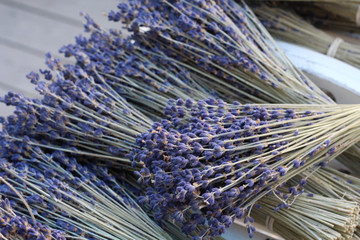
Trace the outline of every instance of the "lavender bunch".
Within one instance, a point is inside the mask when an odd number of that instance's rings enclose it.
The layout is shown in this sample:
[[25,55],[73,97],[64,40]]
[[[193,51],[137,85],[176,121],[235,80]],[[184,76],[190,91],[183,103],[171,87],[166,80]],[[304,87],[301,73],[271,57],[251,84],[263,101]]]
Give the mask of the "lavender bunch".
[[[131,186],[131,182],[119,183],[107,168],[94,164],[79,164],[77,159],[61,151],[50,151],[44,152],[38,147],[34,147],[24,142],[3,140],[1,142],[2,152],[0,162],[0,171],[2,178],[7,180],[0,185],[0,194],[10,199],[15,209],[25,215],[30,207],[29,216],[57,229],[64,231],[69,238],[94,239],[173,239],[160,228],[144,211],[130,195],[128,190]],[[173,230],[175,239],[183,239],[181,232]],[[29,137],[24,136],[24,140],[30,141]],[[179,233],[180,237],[175,235]]]
[[326,30],[331,31],[335,31],[349,33],[358,33],[359,31],[357,21],[357,9],[356,4],[350,3],[341,3],[336,1],[327,3],[323,2],[309,3],[310,4],[302,3],[289,3],[287,4],[283,3],[275,4],[281,5],[285,5],[291,8],[308,21],[317,27]]
[[47,239],[66,240],[64,232],[53,229],[46,225],[42,224],[37,221],[34,225],[34,222],[31,218],[30,220],[16,213],[12,207],[8,199],[1,199],[0,202],[0,238],[7,240],[43,240]]
[[[359,106],[315,105],[308,106],[304,105],[252,105],[228,104],[221,100],[210,99],[196,103],[180,99],[169,105],[166,111],[169,118],[153,125],[152,129],[142,135],[136,140],[141,149],[133,152],[132,160],[143,165],[142,171],[136,172],[140,181],[149,187],[143,201],[157,209],[159,215],[166,216],[171,213],[176,221],[183,223],[183,231],[189,232],[198,225],[207,221],[210,227],[202,236],[215,236],[220,234],[231,225],[235,218],[244,218],[246,223],[253,220],[250,216],[252,207],[257,205],[257,201],[269,193],[276,194],[277,187],[299,173],[314,165],[324,165],[358,140],[357,126]],[[290,195],[302,194],[304,181],[288,188]],[[191,219],[184,221],[183,215],[189,212],[193,213]],[[254,230],[250,224],[248,230],[251,236]]]
[[277,7],[262,4],[254,7],[254,11],[264,25],[273,36],[283,40],[306,46],[321,53],[331,56],[356,67],[360,67],[360,47],[356,44],[351,43],[343,40],[335,51],[331,51],[330,46],[331,47],[337,38],[330,35],[308,23],[295,13],[288,9],[284,9]]
[[[245,102],[309,103],[332,103],[332,100],[328,98],[288,61],[265,28],[243,1],[236,3],[230,0],[216,1],[192,1],[146,1],[142,2],[132,1],[128,4],[118,4],[118,11],[109,12],[109,19],[115,21],[122,21],[134,35],[133,40],[137,50],[141,51],[155,62],[173,62],[189,70],[192,76],[201,76],[201,78],[194,77],[195,81],[202,85],[206,85],[216,90],[216,95],[222,99],[229,101],[241,99]],[[343,162],[348,165],[357,162],[357,155],[352,154],[360,152],[358,143],[342,156]],[[350,49],[346,49],[337,55],[356,65],[357,59],[356,54],[349,53]]]
[[[195,81],[200,84],[209,86],[216,90],[216,95],[225,100],[240,100],[247,102],[310,103],[331,103],[332,101],[328,99],[286,59],[278,48],[269,34],[249,8],[242,1],[238,4],[232,1],[165,1],[160,3],[153,1],[145,1],[140,4],[130,1],[130,4],[119,4],[117,12],[113,11],[109,13],[109,19],[127,24],[134,35],[133,40],[138,52],[142,52],[154,62],[173,62],[189,70]],[[357,65],[356,47],[352,48],[347,43],[343,43],[337,53],[338,57]],[[341,157],[346,165],[350,165],[357,160],[357,155],[353,156],[353,153],[358,153],[359,146],[354,146]],[[326,51],[328,47],[325,43],[321,51]],[[319,44],[318,38],[310,43]],[[329,37],[327,44],[334,39]],[[299,91],[302,93],[295,93],[291,91]],[[279,69],[280,65],[284,69]]]
[[19,94],[10,92],[1,100],[8,105],[16,106],[17,110],[4,122],[4,133],[6,138],[12,140],[23,141],[24,135],[28,137],[27,145],[44,149],[56,150],[87,157],[89,163],[94,159],[105,161],[117,166],[122,166],[126,171],[130,166],[130,161],[125,156],[135,145],[136,135],[149,129],[153,122],[130,104],[105,81],[100,76],[96,79],[88,75],[86,71],[78,65],[72,65],[62,66],[58,60],[49,57],[47,61],[50,67],[54,72],[47,70],[42,71],[45,81],[41,80],[39,74],[31,73],[28,77],[37,84],[36,88],[44,97],[40,100],[27,98]]
[[[114,29],[107,31],[103,29],[90,18],[90,16],[85,16],[86,21],[85,26],[85,31],[91,34],[89,39],[79,35],[76,39],[76,43],[63,46],[59,51],[67,57],[75,57],[77,65],[81,66],[87,74],[95,79],[101,78],[112,90],[120,95],[147,115],[155,119],[162,115],[163,111],[169,99],[181,97],[181,98],[204,99],[215,94],[213,90],[207,86],[202,85],[197,81],[196,76],[191,75],[189,71],[180,64],[165,60],[139,51],[137,47],[148,47],[142,46],[131,37],[123,38],[120,31]],[[150,51],[156,51],[154,48]]]
[[[185,1],[144,1],[140,2],[130,1],[130,4],[118,4],[119,12],[109,12],[109,19],[122,22],[129,25],[129,30],[134,33],[134,41],[142,43],[136,49],[146,55],[151,56],[178,64],[184,67],[194,75],[201,76],[199,84],[208,86],[216,90],[219,97],[225,100],[237,100],[239,97],[249,102],[276,102],[299,103],[332,103],[316,86],[291,64],[274,42],[272,38],[245,3],[238,4],[232,1],[195,1],[187,0]],[[236,99],[232,98],[235,93]]]

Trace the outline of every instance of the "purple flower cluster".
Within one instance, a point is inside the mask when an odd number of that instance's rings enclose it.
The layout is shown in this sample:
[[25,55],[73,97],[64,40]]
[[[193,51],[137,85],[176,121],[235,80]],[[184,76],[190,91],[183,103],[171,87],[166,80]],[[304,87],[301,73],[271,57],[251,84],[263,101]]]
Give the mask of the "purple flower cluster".
[[[70,44],[62,47],[59,51],[67,57],[74,57],[78,65],[82,67],[88,76],[92,76],[96,81],[100,76],[114,91],[131,102],[133,104],[138,106],[141,111],[148,110],[157,112],[157,115],[161,115],[166,103],[169,99],[178,97],[199,99],[209,97],[213,91],[211,88],[199,85],[187,69],[172,61],[169,61],[161,57],[162,53],[155,48],[142,44],[131,37],[122,37],[121,32],[117,30],[113,29],[107,32],[103,30],[88,16],[86,16],[86,28],[90,33],[90,37],[86,38],[82,36],[76,37],[76,44]],[[139,50],[139,48],[151,52],[151,55]],[[155,118],[159,116],[154,115]]]
[[[196,102],[180,99],[171,102],[165,111],[168,118],[154,124],[151,130],[140,135],[136,141],[141,150],[136,150],[130,155],[135,165],[142,164],[143,168],[135,173],[138,177],[138,181],[149,187],[146,194],[141,200],[149,203],[157,212],[157,217],[166,219],[170,215],[177,221],[183,224],[183,231],[188,234],[200,224],[209,223],[209,229],[203,231],[203,236],[216,236],[223,233],[225,229],[231,225],[235,217],[251,223],[250,212],[252,207],[258,199],[270,192],[282,196],[285,200],[291,195],[295,196],[302,193],[306,182],[301,181],[295,186],[289,187],[289,194],[283,195],[276,189],[289,172],[304,170],[308,160],[316,156],[317,152],[326,150],[316,157],[324,155],[330,156],[330,140],[326,141],[300,156],[296,151],[289,150],[296,142],[297,138],[304,136],[296,130],[300,126],[308,126],[313,119],[321,120],[323,113],[319,111],[308,111],[285,108],[262,107],[253,105],[228,104],[221,100],[210,99],[203,101]],[[315,142],[316,138],[307,137],[306,143]],[[249,224],[250,236],[254,230]],[[189,213],[190,217],[184,218]]]
[[[82,156],[89,156],[88,160],[101,158],[110,162],[129,162],[123,158],[132,147],[136,134],[149,128],[152,122],[112,89],[101,77],[96,80],[87,74],[84,69],[76,65],[62,66],[58,60],[48,56],[47,62],[50,68],[57,71],[56,77],[52,76],[55,72],[47,70],[41,72],[46,81],[40,80],[38,74],[30,74],[28,77],[37,82],[37,89],[44,97],[40,100],[27,98],[20,94],[10,92],[0,100],[8,105],[12,105],[16,107],[14,114],[3,120],[5,135],[20,138],[27,141],[29,145],[55,150],[61,150]],[[99,154],[100,150],[107,155]]]
[[15,213],[11,206],[9,199],[5,199],[1,200],[0,207],[0,231],[1,237],[4,237],[8,239],[31,240],[46,240],[50,239],[61,240],[66,240],[64,232],[54,229],[50,228],[50,227],[39,222],[35,223],[24,216],[21,216]]

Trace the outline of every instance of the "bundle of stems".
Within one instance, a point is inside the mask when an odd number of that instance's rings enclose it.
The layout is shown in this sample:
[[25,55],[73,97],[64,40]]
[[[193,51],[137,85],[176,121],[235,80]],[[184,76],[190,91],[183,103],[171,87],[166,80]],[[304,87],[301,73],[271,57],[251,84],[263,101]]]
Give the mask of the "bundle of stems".
[[[360,197],[359,189],[360,179],[343,173],[330,167],[325,167],[317,170],[311,169],[293,178],[287,182],[286,186],[290,187],[294,184],[301,182],[306,183],[305,187],[306,191],[303,195],[297,197],[293,197],[286,193],[285,188],[276,191],[277,195],[262,198],[258,203],[263,207],[260,209],[253,208],[252,217],[257,221],[265,224],[267,228],[278,233],[286,239],[291,239],[295,236],[302,239],[350,239],[354,233],[356,237],[359,231],[359,226],[358,209]],[[348,206],[349,203],[354,206],[354,211],[349,211],[346,216],[343,208],[339,209],[333,206]],[[344,214],[342,217],[338,214]]]
[[[142,171],[137,172],[140,181],[149,187],[145,199],[162,215],[172,214],[176,220],[186,226],[200,223],[206,219],[210,227],[206,234],[210,236],[220,234],[231,224],[234,218],[242,218],[249,215],[253,206],[269,192],[274,192],[278,186],[312,166],[327,163],[358,140],[359,105],[342,105],[250,105],[228,104],[223,101],[211,99],[194,103],[190,101],[185,102],[180,99],[166,109],[169,119],[153,125],[152,129],[140,136],[137,142],[142,149],[134,152],[132,158],[135,162],[143,165]],[[182,215],[190,209],[198,211],[192,214],[195,220],[200,214],[204,217],[195,222],[184,221]],[[302,192],[303,183],[299,182],[296,186],[289,188],[290,194],[295,196]],[[249,234],[253,232],[252,226],[248,225]]]
[[[126,156],[136,145],[136,136],[150,129],[153,122],[130,104],[99,76],[96,80],[90,76],[79,66],[68,65],[63,67],[57,59],[53,59],[49,57],[47,61],[50,66],[56,66],[57,80],[53,79],[48,76],[53,73],[48,70],[43,72],[45,78],[52,79],[47,83],[39,80],[35,73],[30,73],[29,78],[34,82],[38,82],[37,90],[45,96],[40,100],[29,99],[19,94],[9,93],[2,99],[5,103],[16,106],[16,111],[3,122],[3,150],[9,145],[9,150],[15,148],[17,152],[9,154],[5,157],[10,158],[14,155],[20,157],[32,155],[29,149],[36,149],[41,152],[52,155],[51,157],[35,156],[41,160],[41,166],[55,164],[54,169],[62,169],[60,163],[65,164],[65,168],[61,172],[73,167],[77,160],[72,158],[76,156],[81,162],[90,163],[85,167],[90,168],[105,162],[111,166],[119,168],[124,172],[132,172],[137,166],[130,166],[130,161]],[[180,230],[177,226],[163,220],[163,227],[173,235],[181,234],[175,239],[185,239],[183,234],[175,232]],[[99,237],[110,239],[107,233],[112,237],[119,237],[122,231],[109,233],[105,222],[98,234],[104,234]],[[85,228],[89,231],[96,222],[86,221]],[[108,173],[103,169],[93,173],[98,178],[102,172]],[[86,206],[77,206],[77,208],[83,208],[86,213],[92,205]],[[93,221],[99,221],[99,215],[91,215]],[[84,220],[86,216],[81,213],[77,217]],[[159,220],[149,209],[148,214]],[[32,188],[30,193],[41,194]],[[74,229],[84,228],[83,224]],[[26,144],[20,149],[17,145]],[[96,193],[101,196],[105,194],[102,192]],[[119,189],[119,185],[114,185],[115,189]],[[67,217],[62,222],[70,221]],[[94,201],[97,206],[102,203]],[[91,189],[93,184],[85,189]],[[18,191],[25,191],[26,189],[22,188]],[[197,227],[201,232],[201,225]],[[118,178],[121,172],[117,172]],[[67,205],[64,211],[68,210]],[[56,161],[52,162],[55,157]],[[112,176],[104,176],[108,178]]]
[[278,47],[271,36],[261,24],[247,5],[243,2],[238,4],[233,1],[197,1],[187,0],[182,2],[172,1],[144,1],[142,5],[132,4],[119,4],[119,12],[109,12],[109,19],[116,21],[121,20],[129,26],[129,31],[134,34],[134,40],[141,43],[137,50],[150,57],[179,64],[198,77],[199,84],[216,90],[219,97],[225,100],[237,100],[228,98],[234,94],[248,102],[331,103],[333,102],[291,63]]
[[273,206],[282,202],[274,196],[262,198],[259,202],[263,208],[251,211],[254,219],[264,224],[270,229],[278,233],[286,239],[308,239],[329,240],[352,239],[354,231],[359,222],[359,206],[357,202],[323,196],[315,194],[308,195],[306,193],[293,199],[289,199],[293,203],[287,208],[285,207],[274,211]]
[[[262,26],[249,8],[242,1],[239,5],[232,1],[222,1],[217,4],[211,1],[203,1],[201,5],[190,0],[179,3],[168,1],[159,4],[152,1],[147,1],[140,6],[135,4],[131,5],[119,4],[119,12],[109,12],[109,19],[116,21],[121,20],[132,27],[128,28],[135,33],[133,40],[139,44],[136,49],[143,52],[154,62],[173,62],[189,70],[192,76],[203,76],[200,78],[194,77],[194,81],[203,86],[209,86],[216,91],[216,95],[225,100],[232,101],[241,99],[246,102],[304,103],[304,97],[310,96],[305,103],[333,103],[329,98],[324,101],[324,93],[314,89],[310,81],[304,77],[302,73],[293,66],[282,53],[266,30]],[[357,47],[343,51],[341,57],[358,64],[356,53]],[[275,92],[281,96],[272,95],[269,100],[267,96],[272,94],[269,88],[275,87]],[[172,18],[176,18],[180,23],[176,25]],[[240,65],[237,60],[240,55]],[[302,92],[296,94],[293,90]],[[281,70],[286,71],[277,75]],[[188,23],[180,24],[186,20]],[[349,44],[343,44],[342,46],[349,46]],[[232,97],[235,92],[236,98]],[[262,59],[259,64],[258,59]],[[282,70],[277,67],[282,66]],[[264,82],[264,73],[266,77]],[[359,146],[353,148],[359,149]],[[355,53],[350,52],[352,49]]]
[[352,22],[359,26],[360,24],[360,1],[357,3],[342,2],[322,3],[315,3],[316,6],[325,10],[326,11],[331,13],[337,16],[339,16]]
[[6,199],[0,199],[0,219],[1,223],[0,228],[0,238],[6,240],[41,240],[48,239],[61,240],[65,240],[67,236],[61,231],[52,228],[37,221],[35,222],[30,217],[29,219],[19,214],[12,208],[9,200],[5,198]]
[[[202,85],[209,86],[216,91],[217,96],[225,100],[230,101],[241,99],[245,102],[310,103],[332,103],[332,100],[328,98],[317,88],[289,61],[278,47],[271,36],[244,2],[236,3],[230,0],[222,1],[194,1],[188,0],[179,2],[175,1],[145,1],[140,5],[132,3],[128,4],[118,4],[119,11],[109,13],[109,20],[121,21],[129,26],[129,30],[134,33],[134,42],[140,42],[149,48],[139,47],[137,49],[150,57],[155,62],[160,60],[174,62],[188,69],[192,75],[200,75],[206,78],[200,78]],[[356,54],[344,52],[344,57],[349,55],[356,58]],[[352,155],[347,154],[342,157],[345,161]],[[352,147],[359,152],[360,145]],[[234,99],[230,93],[239,95]]]
[[40,148],[30,146],[24,143],[2,140],[1,167],[2,184],[0,186],[0,194],[12,200],[15,209],[34,221],[38,220],[50,226],[65,232],[68,238],[73,239],[143,239],[185,239],[179,228],[172,232],[174,238],[172,238],[152,220],[128,193],[128,188],[131,187],[131,182],[124,182],[128,185],[120,184],[107,168],[92,164],[85,165],[78,163],[75,158],[66,156],[63,152],[56,151],[44,153]]
[[[359,205],[360,201],[360,179],[356,177],[350,175],[339,171],[329,167],[325,167],[327,168],[322,168],[316,172],[312,174],[308,174],[308,179],[306,187],[308,191],[325,196],[332,197],[338,199],[344,199],[350,201],[356,201]],[[360,225],[359,223],[354,233],[354,237],[359,238],[360,236]],[[292,180],[296,181],[299,179],[299,176],[298,176]]]
[[303,19],[295,13],[288,9],[284,9],[277,7],[262,4],[254,7],[254,11],[264,25],[274,37],[290,42],[305,46],[319,52],[338,59],[356,67],[360,68],[360,46],[345,41],[339,38],[334,37],[315,27],[311,24]]
[[[317,27],[327,30],[334,31],[349,33],[359,33],[359,27],[357,23],[357,13],[355,13],[355,4],[349,3],[343,3],[337,1],[333,3],[321,3],[320,2],[305,4],[307,3],[275,3],[280,6],[285,6],[294,10],[305,19],[313,24]],[[335,13],[330,9],[328,11],[324,8],[321,7],[322,4],[331,6],[333,4],[339,5],[339,7]],[[336,14],[338,12],[340,14]]]

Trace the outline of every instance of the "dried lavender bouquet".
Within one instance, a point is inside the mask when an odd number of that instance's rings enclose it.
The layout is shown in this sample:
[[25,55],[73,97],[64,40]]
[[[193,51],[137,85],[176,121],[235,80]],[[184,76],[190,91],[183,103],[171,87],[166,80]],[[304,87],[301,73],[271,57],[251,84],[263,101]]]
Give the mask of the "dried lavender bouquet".
[[[135,207],[132,211],[136,225],[129,230],[127,224],[121,226],[121,216],[110,215],[120,220],[120,226],[109,228],[109,223],[105,222],[99,225],[100,218],[104,218],[103,212],[93,212],[94,206],[101,206],[108,213],[110,209],[116,210],[116,208],[97,196],[105,196],[114,200],[129,202],[121,199],[125,196],[117,194],[124,187],[117,183],[107,169],[99,166],[104,162],[125,172],[132,172],[136,166],[132,167],[126,155],[136,144],[136,135],[149,129],[153,122],[130,104],[115,90],[118,85],[109,84],[93,71],[86,71],[78,65],[69,65],[63,66],[58,59],[53,59],[48,55],[47,62],[51,70],[41,70],[42,74],[48,82],[41,81],[39,75],[33,72],[28,75],[29,79],[37,85],[37,90],[45,96],[40,100],[25,98],[21,94],[9,93],[1,100],[8,104],[16,106],[14,114],[3,120],[2,144],[3,156],[11,162],[4,160],[2,171],[11,170],[12,184],[19,182],[16,186],[20,192],[26,192],[30,195],[28,199],[39,212],[38,206],[43,204],[39,195],[48,197],[44,201],[51,206],[51,210],[45,209],[44,221],[50,221],[76,236],[85,234],[87,238],[105,239],[124,239],[129,235],[131,239],[149,238],[153,237],[161,239],[167,238],[166,234],[154,226],[151,233],[142,228],[143,222],[138,219],[134,215],[139,215],[135,201],[131,200],[134,205],[120,205],[115,213],[119,214],[127,208]],[[88,198],[80,202],[72,203],[74,199],[67,196],[66,201],[62,204],[57,203],[57,188],[51,185],[38,189],[36,184],[40,185],[52,183],[42,183],[43,177],[49,175],[55,178],[48,181],[63,181],[64,176],[69,189],[63,189],[58,193],[61,200],[64,191],[70,191],[76,198],[85,194]],[[186,238],[177,226],[162,220],[162,227],[167,230],[174,239],[182,239]],[[40,169],[34,177],[32,169],[30,177],[28,171],[22,172],[22,168]],[[195,231],[201,231],[203,226],[198,226],[187,236],[200,235]],[[149,208],[144,217],[148,214],[158,221],[158,217]],[[54,221],[58,215],[68,213],[65,217],[58,221]],[[37,161],[24,166],[29,160],[29,155]],[[27,181],[20,181],[31,177],[37,184]],[[59,211],[54,215],[49,214],[55,207]],[[3,194],[12,194],[5,186]],[[136,198],[141,190],[137,190],[132,196]],[[88,164],[83,165],[77,162],[77,159]],[[99,76],[95,80],[89,73]],[[80,209],[80,212],[73,213],[73,209]],[[128,89],[126,83],[121,89]],[[100,189],[91,189],[98,186],[100,184]],[[71,218],[75,214],[77,220]],[[48,168],[54,170],[49,173]],[[121,177],[117,171],[117,178]],[[109,191],[105,193],[102,188]],[[146,96],[146,91],[141,96]],[[151,105],[149,98],[147,103]],[[56,74],[56,78],[51,74]],[[123,220],[128,222],[133,220]]]
[[196,81],[203,86],[208,86],[216,90],[219,97],[225,100],[235,100],[239,97],[249,102],[276,102],[299,103],[332,103],[332,101],[295,67],[291,63],[277,46],[273,39],[244,2],[238,4],[233,1],[187,1],[145,1],[140,4],[133,3],[127,4],[118,4],[119,11],[109,13],[109,19],[116,21],[121,21],[129,26],[129,30],[134,34],[134,41],[142,44],[135,45],[136,49],[152,59],[173,62],[185,67],[193,75],[199,76]]
[[[161,61],[177,63],[188,69],[192,75],[199,76],[195,81],[204,86],[209,86],[215,90],[218,97],[229,101],[241,99],[247,102],[312,103],[333,103],[319,90],[298,70],[287,59],[264,27],[243,1],[238,4],[233,1],[189,1],[165,1],[160,3],[155,1],[146,1],[142,4],[130,1],[130,4],[119,4],[118,11],[109,12],[109,20],[121,21],[129,26],[129,30],[134,32],[135,49],[142,51],[154,62]],[[359,152],[359,146],[352,147],[352,152]],[[345,160],[353,155],[346,154]],[[237,98],[232,98],[235,92]],[[141,46],[136,45],[140,40]],[[301,92],[294,93],[293,90]]]
[[[64,232],[67,238],[73,239],[184,239],[185,236],[181,233],[180,229],[172,231],[172,238],[151,219],[130,195],[131,181],[121,185],[106,167],[102,167],[95,164],[79,164],[76,158],[69,156],[60,151],[51,151],[43,152],[40,148],[29,146],[26,142],[8,141],[3,137],[1,141],[2,147],[0,170],[1,176],[0,195],[9,198],[14,209],[23,215],[48,225]],[[23,140],[31,140],[25,135]],[[167,223],[163,223],[165,230]]]
[[[334,119],[330,116],[328,124],[326,119],[319,117],[323,114],[327,115],[326,107],[337,108],[336,105],[316,106],[311,106],[311,112],[303,105],[294,105],[292,110],[285,105],[251,105],[227,104],[220,100],[210,99],[196,103],[179,100],[167,109],[168,119],[154,125],[152,129],[142,135],[137,141],[143,149],[133,152],[133,161],[143,163],[143,169],[137,173],[140,181],[149,187],[143,201],[149,201],[160,215],[172,214],[176,220],[190,226],[195,223],[185,221],[182,215],[188,211],[195,211],[194,216],[202,215],[198,223],[206,219],[210,226],[206,235],[212,236],[220,234],[229,226],[235,218],[245,218],[245,222],[249,221],[252,208],[268,193],[274,193],[281,184],[315,164],[323,164],[337,156],[343,150],[350,146],[358,134],[354,132],[357,126],[350,126],[350,135],[342,134],[342,129],[347,129],[342,119],[339,129],[329,127],[334,126]],[[302,192],[301,182],[289,189],[289,196],[295,196]],[[249,224],[248,228],[250,235],[254,229]],[[338,114],[343,114],[347,110],[341,109]],[[353,112],[353,105],[349,110]]]
[[283,9],[279,7],[263,4],[254,6],[253,10],[270,33],[277,38],[305,46],[319,52],[338,59],[356,67],[360,68],[360,48],[358,45],[347,42],[340,38],[334,37],[311,25],[289,9]]
[[[206,1],[194,2],[190,1],[165,1],[160,3],[155,1],[145,1],[142,5],[134,2],[119,4],[118,11],[109,12],[109,19],[115,21],[121,21],[129,26],[129,30],[134,33],[133,44],[131,48],[135,49],[154,63],[173,63],[187,69],[195,82],[202,86],[208,86],[213,89],[216,97],[230,101],[241,99],[245,102],[311,103],[332,103],[332,100],[328,98],[319,90],[297,69],[288,60],[256,17],[243,1],[238,4],[233,1]],[[90,24],[89,31],[99,32],[98,25]],[[104,64],[99,56],[94,59]],[[353,151],[358,152],[359,146],[355,146]],[[351,154],[342,157],[347,159]],[[93,47],[92,43],[87,48]]]

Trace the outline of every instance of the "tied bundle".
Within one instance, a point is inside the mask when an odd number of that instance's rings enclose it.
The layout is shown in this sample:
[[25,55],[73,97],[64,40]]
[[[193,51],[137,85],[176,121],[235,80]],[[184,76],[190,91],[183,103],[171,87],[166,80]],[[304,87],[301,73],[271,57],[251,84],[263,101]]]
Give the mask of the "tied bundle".
[[[258,204],[258,200],[270,193],[276,194],[276,189],[289,179],[314,165],[322,166],[353,144],[358,141],[357,133],[359,112],[359,106],[315,105],[252,105],[228,104],[221,100],[210,99],[196,103],[179,99],[165,110],[169,118],[153,125],[152,129],[138,138],[137,143],[143,149],[132,152],[134,162],[142,164],[143,168],[137,173],[140,181],[148,186],[147,192],[141,201],[148,202],[164,217],[171,213],[178,222],[184,223],[183,229],[189,232],[194,227],[207,221],[210,227],[203,235],[215,236],[220,234],[231,225],[235,218],[244,219],[245,223],[251,221],[251,209]],[[297,185],[288,188],[290,195],[295,196],[303,192],[304,181],[300,181]],[[184,214],[190,212],[192,216],[189,221],[183,218]],[[250,237],[254,230],[250,223],[248,227]]]
[[[229,102],[233,101],[252,102],[301,103],[333,103],[330,99],[288,61],[269,34],[246,4],[242,0],[239,4],[232,1],[189,1],[145,1],[140,4],[132,1],[128,4],[122,3],[118,5],[118,11],[111,11],[108,16],[110,20],[121,21],[129,26],[129,30],[134,34],[132,49],[136,49],[138,55],[139,51],[155,64],[171,63],[185,70],[192,79],[191,83],[196,83],[201,86],[207,86],[212,89],[211,95]],[[359,146],[355,146],[340,158],[348,165],[355,161],[353,153],[359,153]],[[353,52],[344,52],[343,57],[357,63],[356,48]],[[90,30],[95,28],[94,32],[99,32],[95,24],[88,24]],[[349,45],[342,43],[339,48]],[[331,46],[325,46],[326,50]]]
[[[155,63],[171,62],[188,70],[195,82],[202,86],[207,86],[213,89],[217,97],[229,102],[234,101],[252,102],[293,103],[310,103],[326,104],[334,103],[294,66],[279,49],[271,36],[252,11],[243,1],[237,3],[231,0],[217,1],[204,0],[196,1],[186,0],[188,1],[144,1],[139,4],[135,1],[128,4],[123,3],[118,5],[119,10],[110,12],[108,16],[110,20],[123,22],[134,35],[133,39],[137,50],[142,52]],[[353,162],[354,154],[360,152],[359,144],[352,147],[350,152],[343,155],[342,160],[348,165]],[[355,54],[349,54],[357,59]]]
[[360,48],[357,44],[353,44],[337,37],[334,37],[315,27],[301,18],[300,16],[288,9],[284,9],[264,4],[254,7],[254,11],[266,28],[274,36],[280,39],[302,45],[324,54],[338,59],[356,67],[360,67]]

